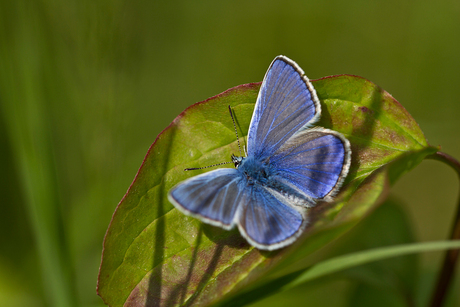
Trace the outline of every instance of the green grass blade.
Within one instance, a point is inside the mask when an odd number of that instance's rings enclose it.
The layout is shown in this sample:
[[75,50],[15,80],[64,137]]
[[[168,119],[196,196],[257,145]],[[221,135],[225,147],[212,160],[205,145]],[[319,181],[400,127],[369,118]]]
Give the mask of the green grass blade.
[[341,256],[326,260],[305,270],[305,272],[286,285],[282,287],[282,291],[290,289],[301,284],[320,277],[353,267],[384,259],[410,254],[460,248],[460,240],[456,240],[454,241],[442,241],[418,243],[398,245],[390,247],[377,248],[361,252],[354,253]]

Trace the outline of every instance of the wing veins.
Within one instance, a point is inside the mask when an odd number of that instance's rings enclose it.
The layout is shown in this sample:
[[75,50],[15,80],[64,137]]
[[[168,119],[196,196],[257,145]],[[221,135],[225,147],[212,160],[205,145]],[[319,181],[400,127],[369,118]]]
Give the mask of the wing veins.
[[284,168],[287,170],[292,170],[301,169],[310,171],[315,172],[327,174],[331,174],[333,175],[337,174],[334,172],[330,172],[319,170],[309,168],[299,167],[292,167],[288,168]]
[[328,184],[317,180],[305,175],[295,172],[288,170],[290,169],[285,169],[284,171],[289,173],[298,175],[300,177],[311,180],[320,184],[324,185],[328,185]]
[[[275,162],[281,161],[288,157],[295,154],[296,155],[310,151],[328,147],[338,144],[339,143],[335,143],[333,144],[329,144],[320,146],[313,148],[307,149],[294,153],[292,152],[298,147],[293,148],[293,149],[289,154],[281,156],[282,155],[278,155],[279,157],[278,159],[274,159],[270,161],[277,161]],[[328,153],[317,155],[314,156],[323,156],[335,153],[338,153],[336,152],[328,152]]]
[[[284,75],[284,71],[290,67],[291,66],[285,65],[281,71],[278,75],[274,83],[277,84],[282,75]],[[266,99],[266,102],[271,100],[271,98],[275,89],[275,85],[274,87],[273,85],[272,90],[268,99],[267,101]],[[267,83],[268,85],[268,82]]]
[[[277,125],[272,129],[273,124],[280,114],[290,105],[291,105],[295,98],[296,98],[302,93],[299,93],[283,110],[274,116],[272,120],[269,129],[268,127],[268,131],[265,135],[264,138],[261,143],[265,143],[265,141],[268,135],[280,124],[284,122],[284,120]],[[292,79],[293,76],[289,76],[289,78],[284,82],[283,86],[291,79]],[[285,95],[282,101],[283,102],[288,94],[293,90],[291,89],[289,93],[285,94]],[[270,100],[271,98],[271,94],[269,98]],[[272,92],[273,94],[273,90],[274,90],[273,88]],[[276,81],[278,81],[277,79]],[[279,77],[278,78],[279,80]]]
[[[293,130],[297,130],[296,131],[300,129],[300,128],[301,127],[297,128],[298,126],[303,124],[304,123],[300,123],[298,124],[287,133],[284,135],[287,135],[293,131]],[[276,143],[271,146],[271,148],[276,147],[281,141],[285,140],[285,137],[283,137],[279,139]]]

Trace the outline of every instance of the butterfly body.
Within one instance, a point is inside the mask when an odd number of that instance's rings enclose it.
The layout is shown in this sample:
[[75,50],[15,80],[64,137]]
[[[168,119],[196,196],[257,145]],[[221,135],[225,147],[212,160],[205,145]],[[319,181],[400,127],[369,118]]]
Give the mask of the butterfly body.
[[320,117],[321,107],[314,88],[298,65],[284,56],[278,56],[271,64],[264,78],[249,128],[247,144],[248,151],[246,157],[231,156],[235,169],[227,168],[217,169],[188,179],[172,188],[168,196],[169,200],[180,210],[207,223],[227,229],[237,226],[243,237],[254,246],[260,249],[273,250],[289,245],[301,235],[308,222],[308,208],[314,206],[318,200],[331,200],[346,176],[349,168],[351,151],[348,140],[340,133],[320,127],[310,128]]
[[256,184],[269,185],[272,176],[276,170],[268,163],[260,161],[251,156],[246,158],[242,157],[241,162],[238,167],[238,171],[244,175],[249,185]]

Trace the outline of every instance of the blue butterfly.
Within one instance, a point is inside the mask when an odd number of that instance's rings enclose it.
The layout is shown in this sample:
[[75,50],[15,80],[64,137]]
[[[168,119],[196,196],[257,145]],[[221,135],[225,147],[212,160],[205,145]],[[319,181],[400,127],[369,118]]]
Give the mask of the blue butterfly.
[[278,56],[272,62],[265,76],[259,92],[249,129],[247,143],[247,157],[231,157],[236,169],[225,168],[214,170],[185,180],[171,189],[167,198],[177,209],[202,221],[228,230],[237,225],[241,234],[251,245],[263,250],[275,250],[291,244],[301,235],[307,224],[307,210],[319,200],[330,201],[341,185],[349,170],[351,152],[349,142],[341,133],[319,127],[310,128],[319,120],[321,113],[321,106],[315,90],[303,71],[295,62],[284,56]]

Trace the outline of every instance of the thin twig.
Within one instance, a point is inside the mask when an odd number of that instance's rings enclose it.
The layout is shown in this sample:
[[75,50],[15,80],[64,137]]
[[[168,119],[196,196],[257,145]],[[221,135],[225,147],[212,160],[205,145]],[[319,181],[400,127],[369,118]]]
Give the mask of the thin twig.
[[[435,289],[432,295],[431,302],[429,306],[434,307],[440,307],[443,305],[445,298],[450,286],[455,269],[459,254],[459,249],[446,251],[442,268],[439,273]],[[459,177],[460,181],[460,162],[445,153],[439,152],[434,153],[426,158],[440,161],[448,165],[454,169]],[[460,194],[457,205],[457,210],[453,227],[451,233],[450,239],[455,240],[460,239]]]

